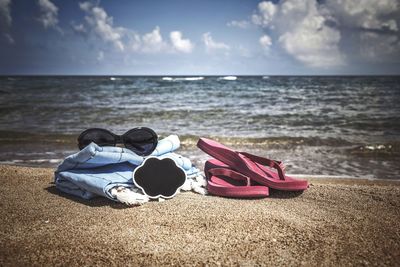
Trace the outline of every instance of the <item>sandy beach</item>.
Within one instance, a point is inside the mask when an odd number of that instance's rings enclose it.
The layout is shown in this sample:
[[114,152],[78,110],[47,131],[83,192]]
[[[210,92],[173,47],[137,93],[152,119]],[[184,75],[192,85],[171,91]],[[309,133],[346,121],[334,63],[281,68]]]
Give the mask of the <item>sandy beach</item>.
[[376,265],[396,266],[400,261],[400,182],[337,179],[310,179],[311,187],[302,194],[273,192],[269,198],[252,200],[230,199],[186,193],[182,193],[170,200],[162,202],[151,202],[139,207],[128,208],[123,205],[102,198],[86,201],[57,192],[53,184],[53,169],[19,167],[0,165],[0,177],[2,186],[0,190],[0,218],[1,222],[0,239],[0,266],[33,265],[129,265],[133,266],[184,265],[204,266],[208,265],[267,266],[309,265],[313,266]]

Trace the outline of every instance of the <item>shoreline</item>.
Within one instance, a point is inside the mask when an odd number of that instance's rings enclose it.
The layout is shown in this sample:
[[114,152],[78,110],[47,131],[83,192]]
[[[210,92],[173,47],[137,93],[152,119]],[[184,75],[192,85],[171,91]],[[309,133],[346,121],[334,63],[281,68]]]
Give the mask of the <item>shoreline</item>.
[[0,165],[0,177],[2,185],[0,189],[0,220],[2,226],[0,232],[0,265],[94,265],[103,264],[120,265],[178,265],[182,266],[197,265],[275,265],[279,266],[296,265],[374,265],[395,266],[400,260],[400,185],[397,181],[385,180],[310,178],[310,188],[303,193],[272,191],[270,197],[263,199],[233,199],[199,195],[192,193],[181,193],[172,199],[162,202],[152,201],[142,206],[129,208],[104,198],[99,198],[88,201],[60,193],[52,183],[54,169]]
[[[382,179],[400,179],[400,168],[398,163],[399,155],[399,142],[387,140],[381,142],[376,140],[368,142],[338,138],[332,138],[321,136],[311,136],[307,137],[284,135],[259,137],[255,135],[230,137],[215,134],[210,136],[205,135],[239,151],[247,151],[253,154],[284,161],[288,168],[288,173],[303,174],[316,176],[320,174],[338,176],[337,178],[347,177],[349,174],[355,178]],[[33,167],[37,166],[54,168],[68,156],[77,152],[76,137],[80,131],[76,129],[75,134],[69,133],[47,132],[46,128],[40,133],[34,133],[11,131],[0,131],[0,165],[4,164]],[[209,157],[195,146],[201,135],[188,134],[186,130],[178,134],[181,142],[178,153],[190,158],[199,169]],[[160,138],[165,136],[175,131],[162,132],[157,130],[160,134]],[[116,127],[114,132],[123,133],[124,131]]]
[[[315,180],[323,182],[334,182],[337,180],[341,180],[341,182],[351,183],[353,181],[359,183],[373,183],[377,182],[381,183],[396,184],[400,185],[400,177],[397,179],[372,178],[357,177],[353,176],[341,175],[318,175],[310,174],[312,175],[304,174],[297,174],[287,173],[286,175],[296,178],[306,179],[311,181]],[[36,166],[41,161],[37,162],[35,166],[33,161],[32,165],[23,164],[19,165],[13,162],[0,162],[0,167],[5,166],[22,168],[45,169],[49,169],[56,170],[57,166],[53,167],[45,166]],[[200,169],[203,170],[202,166],[200,166]],[[61,163],[61,161],[60,161],[56,163]]]

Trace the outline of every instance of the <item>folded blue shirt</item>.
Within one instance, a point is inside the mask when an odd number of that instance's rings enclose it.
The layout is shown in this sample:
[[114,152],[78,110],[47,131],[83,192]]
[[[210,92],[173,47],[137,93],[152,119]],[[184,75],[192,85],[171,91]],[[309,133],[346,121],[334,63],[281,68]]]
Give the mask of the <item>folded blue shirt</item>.
[[[115,186],[134,187],[132,177],[134,169],[143,162],[145,158],[136,154],[128,149],[119,147],[101,147],[94,143],[92,143],[77,153],[69,156],[60,164],[55,172],[55,183],[57,188],[61,191],[86,199],[90,199],[97,196],[103,196],[115,200],[115,198],[110,194],[109,190]],[[159,141],[156,148],[150,156],[157,156],[161,158],[170,158],[174,160],[176,164],[184,169],[188,177],[193,175],[197,175],[200,171],[194,167],[189,159],[172,152],[179,148],[180,144],[179,138],[175,135],[171,135]]]

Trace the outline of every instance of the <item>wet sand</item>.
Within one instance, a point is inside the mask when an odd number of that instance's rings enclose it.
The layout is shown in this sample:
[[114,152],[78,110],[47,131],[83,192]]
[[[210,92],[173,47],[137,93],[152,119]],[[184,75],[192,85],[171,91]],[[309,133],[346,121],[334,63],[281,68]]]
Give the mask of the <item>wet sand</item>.
[[0,166],[0,223],[0,266],[33,265],[143,265],[148,266],[171,265],[197,265],[271,266],[306,265],[318,266],[327,265],[380,265],[394,266],[400,263],[400,182],[341,179],[310,179],[311,187],[302,194],[273,192],[269,198],[252,200],[230,199],[186,193],[182,193],[170,200],[162,202],[151,202],[139,207],[130,208],[103,198],[87,201],[59,193],[53,185],[53,169]]

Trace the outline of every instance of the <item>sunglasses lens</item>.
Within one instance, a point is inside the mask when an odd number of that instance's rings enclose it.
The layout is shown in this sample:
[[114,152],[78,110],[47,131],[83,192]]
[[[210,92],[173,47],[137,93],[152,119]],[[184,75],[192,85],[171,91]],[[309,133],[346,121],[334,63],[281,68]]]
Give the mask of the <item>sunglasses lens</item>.
[[80,149],[82,149],[88,145],[92,142],[93,142],[100,146],[115,146],[116,141],[114,137],[109,131],[102,129],[91,129],[84,131],[78,138],[78,145]]
[[153,130],[146,128],[139,128],[137,129],[133,129],[129,131],[125,134],[123,136],[124,143],[127,148],[139,155],[144,156],[151,154],[153,152],[157,145],[157,140],[158,138],[156,134]]

